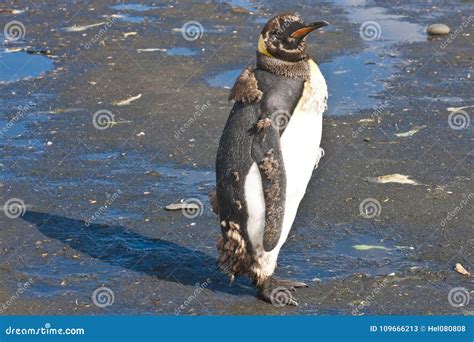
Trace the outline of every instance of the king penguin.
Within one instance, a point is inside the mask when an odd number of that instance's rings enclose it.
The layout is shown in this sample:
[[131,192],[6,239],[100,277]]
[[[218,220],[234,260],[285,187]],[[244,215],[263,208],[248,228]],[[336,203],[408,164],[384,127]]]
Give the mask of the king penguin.
[[287,238],[311,176],[324,152],[320,147],[323,113],[327,107],[327,88],[325,80],[317,65],[306,53],[306,37],[310,32],[328,25],[325,20],[307,24],[297,14],[289,13],[276,16],[269,20],[259,36],[256,67],[244,69],[232,88],[229,99],[235,101],[221,136],[216,159],[216,193],[211,194],[214,210],[218,213],[222,235],[217,245],[218,253],[218,263],[221,269],[233,278],[237,275],[249,277],[258,289],[258,297],[267,302],[282,304],[279,291],[285,290],[284,305],[299,305],[290,291],[307,285],[297,281],[277,279],[273,276],[280,250]]

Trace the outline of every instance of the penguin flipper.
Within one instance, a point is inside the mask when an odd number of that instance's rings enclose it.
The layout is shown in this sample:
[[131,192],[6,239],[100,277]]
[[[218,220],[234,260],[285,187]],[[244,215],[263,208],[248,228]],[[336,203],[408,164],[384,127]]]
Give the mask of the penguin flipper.
[[251,154],[253,159],[257,164],[261,175],[263,192],[265,204],[265,222],[263,238],[263,244],[264,250],[268,252],[274,249],[278,243],[281,235],[283,223],[284,211],[284,205],[286,193],[286,177],[280,143],[280,136],[279,131],[272,126],[270,118],[264,118],[257,122],[255,135],[253,137]]
[[229,97],[229,101],[234,100],[237,102],[249,103],[260,100],[263,94],[261,90],[259,90],[258,86],[258,82],[253,71],[249,68],[245,68],[242,72],[231,90]]

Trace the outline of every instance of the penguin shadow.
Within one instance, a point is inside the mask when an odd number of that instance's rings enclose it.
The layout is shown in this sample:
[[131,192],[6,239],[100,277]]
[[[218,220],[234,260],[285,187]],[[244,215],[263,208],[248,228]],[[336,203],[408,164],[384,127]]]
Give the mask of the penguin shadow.
[[26,221],[35,225],[40,232],[49,238],[57,240],[95,259],[117,266],[156,277],[162,280],[174,282],[184,285],[193,287],[210,279],[207,289],[234,295],[255,295],[255,291],[243,280],[237,281],[230,287],[228,277],[217,269],[215,258],[202,252],[188,248],[166,240],[146,237],[119,225],[95,224],[86,225],[86,221],[41,212],[27,211],[22,218]]

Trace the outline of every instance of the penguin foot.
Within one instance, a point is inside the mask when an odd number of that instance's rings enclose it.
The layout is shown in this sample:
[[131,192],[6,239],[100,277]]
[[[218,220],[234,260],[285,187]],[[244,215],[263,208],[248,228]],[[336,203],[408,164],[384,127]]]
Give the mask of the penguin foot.
[[[295,290],[296,287],[301,287],[307,285],[303,283],[294,282],[290,281],[283,281],[272,278],[268,278],[263,284],[259,286],[258,297],[260,299],[271,304],[276,307],[282,307],[290,305],[294,306],[298,306],[298,302],[291,292]],[[292,286],[288,286],[292,284]]]
[[289,290],[294,291],[298,288],[304,288],[309,286],[307,284],[302,282],[296,281],[289,279],[274,279],[275,282],[278,283],[279,286],[288,288]]

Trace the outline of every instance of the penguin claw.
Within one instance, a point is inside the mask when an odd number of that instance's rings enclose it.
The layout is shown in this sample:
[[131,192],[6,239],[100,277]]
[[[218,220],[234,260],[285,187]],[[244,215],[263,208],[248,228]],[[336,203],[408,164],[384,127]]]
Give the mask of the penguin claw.
[[319,164],[319,162],[325,155],[325,153],[324,149],[320,147],[319,149],[320,151],[320,155],[316,163],[315,162],[314,170],[318,168]]
[[290,298],[290,300],[288,304],[289,305],[295,306],[299,306],[299,304],[294,298]]
[[305,288],[309,286],[305,283],[292,280],[280,279],[275,279],[275,282],[278,283],[279,286],[285,287],[292,291],[294,291],[298,288]]

